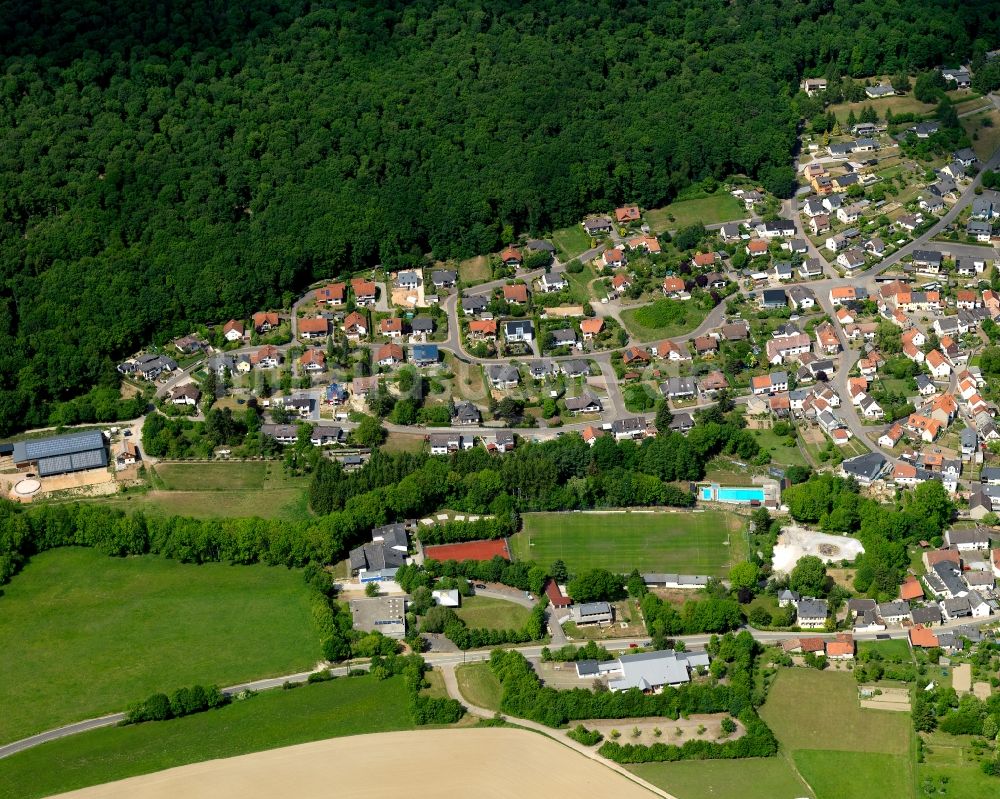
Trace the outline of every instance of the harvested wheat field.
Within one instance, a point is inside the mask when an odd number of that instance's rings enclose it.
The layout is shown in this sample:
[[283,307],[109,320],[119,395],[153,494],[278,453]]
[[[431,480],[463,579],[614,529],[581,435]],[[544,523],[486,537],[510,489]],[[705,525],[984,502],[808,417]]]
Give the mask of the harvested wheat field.
[[79,799],[210,799],[238,796],[242,799],[326,799],[331,795],[394,799],[402,795],[415,799],[468,795],[488,799],[515,796],[525,799],[550,799],[553,795],[612,796],[618,799],[646,799],[657,794],[554,741],[528,731],[505,728],[482,728],[382,733],[331,739],[226,759],[199,763],[59,795]]

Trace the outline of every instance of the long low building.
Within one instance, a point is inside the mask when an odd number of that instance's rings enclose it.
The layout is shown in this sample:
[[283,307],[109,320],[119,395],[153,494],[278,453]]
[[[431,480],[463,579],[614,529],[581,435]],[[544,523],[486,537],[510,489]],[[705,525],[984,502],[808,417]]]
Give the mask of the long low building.
[[34,469],[40,477],[44,477],[90,469],[107,467],[109,461],[107,448],[103,435],[99,430],[14,442],[12,456],[15,466],[19,469]]
[[656,692],[667,686],[681,685],[689,682],[692,670],[699,667],[708,668],[711,659],[707,653],[676,652],[671,649],[631,655],[624,655],[614,660],[605,661],[587,660],[577,662],[576,667],[579,678],[609,677],[609,690],[620,691],[636,688],[644,692]]

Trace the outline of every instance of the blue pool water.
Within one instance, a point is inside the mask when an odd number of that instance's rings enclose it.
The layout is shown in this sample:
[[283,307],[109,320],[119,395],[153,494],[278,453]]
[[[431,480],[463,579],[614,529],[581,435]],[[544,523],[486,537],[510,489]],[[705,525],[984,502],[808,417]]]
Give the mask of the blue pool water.
[[[765,500],[765,493],[763,488],[732,488],[720,487],[715,490],[715,499],[720,502],[739,503],[748,503],[755,500],[761,502]],[[702,487],[700,490],[702,500],[709,501],[713,499],[713,489],[710,487]]]

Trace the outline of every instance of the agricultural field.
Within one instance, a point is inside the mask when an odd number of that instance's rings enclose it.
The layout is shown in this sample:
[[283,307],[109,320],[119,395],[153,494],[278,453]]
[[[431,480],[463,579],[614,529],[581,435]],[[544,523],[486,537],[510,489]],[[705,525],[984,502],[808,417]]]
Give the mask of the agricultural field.
[[462,606],[455,609],[456,614],[471,628],[481,628],[498,630],[505,629],[519,629],[523,627],[528,619],[530,612],[527,608],[513,602],[490,597],[471,596],[462,598]]
[[577,257],[592,247],[592,240],[579,223],[553,232],[551,240],[556,247],[559,260],[564,263]]
[[653,513],[530,513],[523,515],[524,529],[511,538],[511,546],[515,557],[548,565],[557,559],[563,559],[571,571],[578,572],[589,568],[600,567],[627,573],[632,570],[688,573],[718,576],[726,574],[731,564],[747,556],[742,519],[734,514],[714,510],[701,512]]
[[680,761],[671,763],[655,763],[632,765],[627,768],[636,775],[682,799],[795,799],[814,796],[786,759],[780,756],[771,758],[758,758],[735,760]]
[[709,313],[692,301],[658,299],[651,304],[624,309],[621,313],[622,321],[632,337],[641,342],[653,342],[686,334],[697,328]]
[[461,695],[472,705],[494,711],[500,711],[501,687],[487,662],[459,665],[456,669],[456,678]]
[[259,566],[191,565],[150,556],[114,559],[88,548],[64,548],[37,554],[0,595],[0,640],[18,644],[0,648],[0,708],[0,742],[6,742],[66,723],[125,709],[128,705],[158,691],[169,692],[195,683],[226,685],[310,668],[321,656],[318,634],[311,621],[309,595],[300,571]]
[[782,756],[790,756],[800,774],[812,787],[817,799],[837,799],[847,796],[857,799],[881,799],[885,797],[912,797],[913,775],[910,755],[912,731],[909,713],[863,709],[859,705],[857,683],[851,674],[844,672],[823,672],[802,668],[780,669],[760,713],[782,744]]
[[658,234],[668,230],[676,230],[699,222],[708,225],[747,218],[748,214],[743,204],[727,192],[720,190],[718,193],[698,198],[680,200],[662,208],[648,211],[643,216],[653,232]]
[[635,782],[549,738],[514,728],[461,729],[450,728],[384,732],[377,737],[342,735],[338,737],[193,765],[105,786],[76,795],[81,799],[159,799],[178,796],[264,798],[293,795],[299,799],[319,799],[330,795],[388,797],[407,795],[415,797],[499,796],[536,797],[565,795],[622,799],[648,799],[650,792]]
[[852,675],[844,672],[823,672],[799,668],[780,670],[760,714],[782,742],[794,742],[794,749],[818,749],[844,751],[883,752],[887,754],[905,754],[909,749],[910,719],[906,713],[869,710],[860,708],[856,683]]
[[30,799],[183,765],[334,737],[413,728],[407,709],[407,695],[402,676],[381,681],[371,677],[359,677],[303,686],[291,691],[272,690],[222,708],[174,720],[123,727],[109,727],[64,738],[0,760],[0,795]]
[[173,463],[146,467],[151,488],[145,491],[131,492],[93,500],[128,511],[139,510],[149,513],[190,516],[197,518],[229,518],[235,516],[254,516],[292,520],[308,515],[307,492],[308,480],[287,476],[280,461],[266,462]]
[[[818,750],[799,750],[794,753],[794,762],[800,774],[812,787],[817,799],[842,799],[847,796],[856,799],[884,799],[889,796],[898,799],[912,796],[912,779],[907,755],[888,755],[876,752],[853,752]],[[830,731],[831,736],[836,734],[833,727]]]

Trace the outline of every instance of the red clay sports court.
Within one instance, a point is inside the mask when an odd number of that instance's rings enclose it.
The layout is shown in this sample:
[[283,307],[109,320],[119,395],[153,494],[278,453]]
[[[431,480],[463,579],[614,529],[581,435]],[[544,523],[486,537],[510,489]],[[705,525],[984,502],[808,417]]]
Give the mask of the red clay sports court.
[[502,539],[479,541],[425,547],[424,552],[426,558],[442,561],[451,560],[461,561],[466,560],[487,561],[498,555],[508,561],[512,560],[506,538]]

